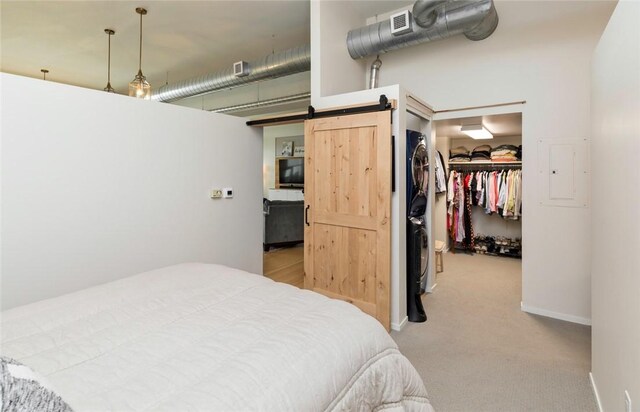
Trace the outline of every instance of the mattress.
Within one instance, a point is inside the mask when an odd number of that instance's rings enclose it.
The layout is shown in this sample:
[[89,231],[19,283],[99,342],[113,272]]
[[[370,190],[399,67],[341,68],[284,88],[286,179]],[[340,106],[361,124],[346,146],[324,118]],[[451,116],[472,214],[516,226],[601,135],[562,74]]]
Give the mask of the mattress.
[[1,314],[1,353],[24,363],[48,379],[53,388],[77,411],[164,411],[269,410],[273,411],[388,410],[432,411],[422,380],[381,325],[374,319],[350,304],[242,271],[219,265],[193,263],[173,266],[144,273],[63,296],[8,310]]

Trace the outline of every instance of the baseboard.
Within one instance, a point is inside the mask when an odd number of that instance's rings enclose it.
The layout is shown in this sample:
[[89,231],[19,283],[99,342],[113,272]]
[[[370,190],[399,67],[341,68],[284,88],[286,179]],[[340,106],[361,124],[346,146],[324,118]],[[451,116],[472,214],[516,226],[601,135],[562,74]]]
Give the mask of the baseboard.
[[391,329],[395,331],[401,331],[406,325],[408,321],[408,317],[406,315],[402,320],[401,322],[397,323],[392,322],[391,325]]
[[538,308],[532,307],[525,304],[521,302],[521,310],[525,312],[538,315],[552,318],[570,322],[585,325],[591,326],[591,319],[560,313]]
[[592,388],[597,404],[599,412],[603,412],[603,410],[601,402],[595,381],[592,372],[589,372],[589,376]]

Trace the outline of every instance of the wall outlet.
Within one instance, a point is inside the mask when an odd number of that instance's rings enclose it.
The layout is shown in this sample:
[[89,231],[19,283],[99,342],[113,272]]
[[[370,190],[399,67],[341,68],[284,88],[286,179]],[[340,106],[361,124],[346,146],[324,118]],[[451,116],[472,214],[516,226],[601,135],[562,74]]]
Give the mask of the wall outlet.
[[628,390],[625,390],[625,412],[633,412],[632,407],[632,402]]
[[214,199],[222,198],[222,190],[220,189],[212,189],[210,192],[210,196],[213,200]]
[[232,198],[234,193],[232,188],[223,188],[222,190],[224,199],[225,198]]

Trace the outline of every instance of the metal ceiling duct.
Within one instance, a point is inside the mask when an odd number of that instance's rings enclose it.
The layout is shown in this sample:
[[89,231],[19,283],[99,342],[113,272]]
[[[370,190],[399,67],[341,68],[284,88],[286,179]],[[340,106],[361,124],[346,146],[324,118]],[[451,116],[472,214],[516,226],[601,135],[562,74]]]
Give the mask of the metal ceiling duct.
[[[403,15],[395,15],[390,19],[352,30],[347,35],[347,45],[350,56],[355,59],[371,56],[402,48],[449,37],[463,33],[468,39],[476,41],[485,39],[493,33],[499,23],[498,15],[492,0],[417,0],[413,7],[413,16],[408,12],[409,19],[396,19]],[[394,26],[398,24],[405,24],[404,30]]]
[[309,100],[311,96],[310,92],[303,93],[264,100],[230,106],[222,107],[214,109],[208,110],[216,113],[226,113],[271,106],[287,103]]
[[244,85],[262,80],[281,77],[310,70],[311,54],[309,45],[304,45],[276,53],[270,54],[258,60],[248,64],[248,73],[234,74],[234,68],[232,67],[216,72],[160,87],[157,92],[152,94],[152,100],[163,102],[169,102],[206,93]]

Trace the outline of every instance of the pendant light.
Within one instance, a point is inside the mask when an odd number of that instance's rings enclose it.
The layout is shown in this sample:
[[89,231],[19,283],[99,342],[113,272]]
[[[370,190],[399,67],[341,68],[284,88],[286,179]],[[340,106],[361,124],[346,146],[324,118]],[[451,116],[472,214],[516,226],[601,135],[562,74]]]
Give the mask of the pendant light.
[[129,96],[135,97],[141,99],[150,100],[151,96],[151,87],[146,78],[143,74],[141,69],[142,53],[142,16],[147,14],[147,10],[143,8],[139,7],[135,10],[140,16],[140,39],[139,46],[140,44],[139,63],[139,70],[133,81],[129,82]]
[[49,72],[50,71],[46,69],[42,69],[40,70],[43,74],[43,80],[46,80],[46,76]]
[[115,93],[115,91],[112,87],[110,83],[110,54],[111,54],[110,50],[111,36],[115,34],[115,31],[107,28],[108,29],[104,29],[104,31],[108,36],[108,81],[106,86],[103,90],[110,93]]

